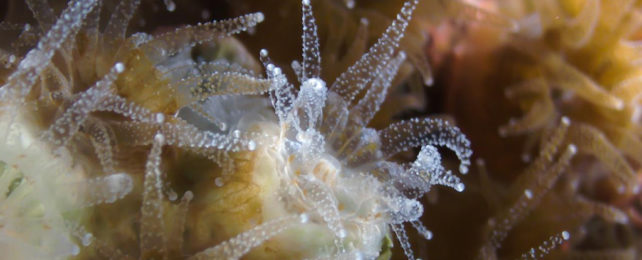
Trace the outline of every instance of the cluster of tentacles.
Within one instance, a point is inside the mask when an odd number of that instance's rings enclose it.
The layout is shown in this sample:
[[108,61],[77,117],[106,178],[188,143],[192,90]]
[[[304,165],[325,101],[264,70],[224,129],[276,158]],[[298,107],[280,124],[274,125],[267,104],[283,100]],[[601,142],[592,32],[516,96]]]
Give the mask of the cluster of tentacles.
[[[476,151],[485,158],[490,170],[486,176],[484,161],[480,161],[481,169],[480,190],[488,204],[490,216],[483,229],[482,245],[477,257],[488,259],[517,257],[525,249],[545,240],[522,258],[540,258],[554,245],[565,243],[564,249],[552,253],[551,258],[578,257],[584,259],[634,259],[636,254],[639,220],[638,205],[640,153],[639,88],[640,67],[638,46],[640,18],[640,2],[632,0],[612,1],[582,0],[578,1],[516,1],[504,5],[497,1],[482,1],[515,22],[516,29],[512,31],[487,30],[484,36],[469,37],[469,52],[460,58],[472,61],[467,65],[489,63],[491,70],[481,71],[472,76],[482,82],[483,88],[476,84],[461,88],[465,83],[458,82],[452,93],[468,91],[486,112],[495,111],[493,116],[482,116],[477,120],[489,122],[488,131],[462,127],[471,131],[471,139],[475,144],[482,132],[486,134],[488,142],[504,143],[511,152],[493,154],[491,146]],[[473,43],[488,39],[494,42],[474,51]],[[465,115],[457,117],[460,123],[471,118]],[[498,184],[509,179],[510,185]],[[523,171],[514,171],[518,167],[524,167]],[[496,131],[497,138],[489,131]]]
[[[459,172],[467,173],[471,154],[470,143],[457,127],[439,117],[400,121],[378,131],[367,126],[381,106],[406,55],[398,46],[418,1],[408,1],[377,42],[327,87],[321,76],[322,63],[315,20],[309,0],[302,1],[303,59],[291,65],[301,85],[293,88],[279,67],[270,61],[266,49],[259,53],[267,75],[264,79],[253,69],[222,58],[193,57],[198,44],[224,41],[218,39],[250,29],[265,18],[262,12],[180,28],[156,35],[144,33],[127,34],[128,24],[140,0],[122,0],[111,9],[100,0],[72,0],[58,16],[45,1],[27,0],[38,26],[3,23],[3,29],[17,31],[17,39],[0,51],[2,74],[0,93],[2,143],[0,153],[4,168],[0,176],[1,205],[0,246],[19,258],[63,258],[76,255],[80,258],[150,259],[154,258],[225,259],[277,257],[349,259],[387,257],[387,242],[393,230],[408,258],[414,258],[403,224],[408,222],[428,240],[433,235],[418,221],[424,211],[419,199],[435,185],[444,185],[463,192],[464,183],[441,163],[440,145],[453,151],[460,161]],[[419,147],[418,159],[409,165],[387,161],[393,155]]]
[[[137,255],[146,258],[156,255],[183,256],[182,245],[185,215],[193,193],[187,190],[180,201],[161,173],[161,150],[166,144],[209,158],[218,164],[229,161],[227,153],[255,150],[256,144],[249,137],[201,130],[174,115],[182,108],[197,108],[210,95],[233,94],[259,94],[268,91],[270,83],[254,76],[242,67],[222,60],[197,62],[189,58],[189,51],[195,45],[247,30],[264,19],[260,12],[232,19],[182,27],[170,32],[154,36],[143,33],[126,36],[128,24],[140,1],[120,1],[106,22],[101,21],[103,2],[90,1],[73,1],[56,17],[52,8],[44,1],[26,1],[39,25],[14,25],[7,21],[3,22],[4,30],[19,30],[18,38],[2,51],[3,75],[1,92],[2,106],[2,160],[7,166],[3,173],[3,188],[6,192],[2,212],[15,214],[2,224],[3,247],[19,245],[25,250],[7,250],[22,258],[60,258],[81,253],[79,246],[92,246],[92,250],[105,257],[127,258],[128,253],[112,246],[116,243],[111,239],[96,238],[102,230],[119,229],[94,223],[103,219],[89,210],[96,205],[113,203],[133,191],[142,190],[142,203],[135,240],[140,246]],[[144,156],[137,148],[151,145],[149,156]],[[144,128],[155,128],[155,135],[145,136]],[[164,225],[167,217],[176,222]],[[43,236],[47,232],[53,232],[51,239]],[[19,212],[17,204],[27,208]],[[94,253],[82,251],[86,256]]]

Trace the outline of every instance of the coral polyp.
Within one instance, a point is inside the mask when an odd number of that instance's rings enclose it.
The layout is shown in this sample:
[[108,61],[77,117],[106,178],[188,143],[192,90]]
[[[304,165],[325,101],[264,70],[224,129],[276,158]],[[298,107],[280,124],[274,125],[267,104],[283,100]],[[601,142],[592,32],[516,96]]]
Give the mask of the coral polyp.
[[[517,28],[510,31],[471,26],[468,37],[460,47],[454,71],[465,71],[466,78],[453,76],[452,98],[465,94],[472,106],[468,108],[456,105],[462,100],[455,98],[450,109],[476,146],[476,154],[486,160],[479,163],[492,177],[482,174],[480,187],[490,214],[483,225],[481,246],[477,254],[479,259],[497,259],[517,257],[530,246],[535,250],[522,256],[529,258],[541,257],[545,248],[541,241],[564,244],[563,249],[551,254],[550,259],[584,258],[633,259],[639,255],[639,221],[640,158],[639,81],[640,69],[638,48],[640,28],[640,1],[565,0],[561,1],[477,1],[515,21]],[[490,69],[472,72],[464,68],[477,67],[481,64],[491,64]],[[504,144],[506,152],[499,153],[490,144]],[[472,115],[479,109],[486,110],[478,117]],[[480,127],[482,121],[487,127]]]
[[[455,151],[461,160],[461,172],[466,173],[471,153],[468,142],[457,128],[440,119],[414,119],[394,124],[380,131],[365,127],[383,101],[386,90],[405,56],[403,52],[394,53],[416,3],[412,1],[405,4],[398,19],[394,21],[375,45],[328,88],[323,80],[319,78],[320,72],[319,46],[311,7],[304,0],[303,9],[303,58],[300,66],[294,66],[301,83],[298,93],[288,84],[279,68],[270,63],[265,49],[261,53],[268,75],[276,84],[271,96],[280,124],[277,145],[270,154],[279,159],[276,168],[279,182],[284,184],[281,196],[284,209],[307,212],[329,228],[330,234],[326,236],[338,243],[338,255],[357,253],[367,258],[377,257],[389,225],[399,238],[408,257],[412,257],[412,252],[406,239],[403,223],[410,222],[427,237],[431,236],[418,220],[423,210],[420,202],[416,200],[434,184],[448,185],[462,192],[463,185],[458,178],[441,166],[441,157],[434,146],[445,146]],[[386,160],[397,153],[413,147],[422,147],[417,160],[408,168]],[[352,102],[361,91],[365,91],[362,98]]]
[[[444,166],[438,146],[452,150],[460,161],[459,172],[467,173],[472,153],[468,139],[451,122],[440,118],[415,118],[398,122],[379,130],[368,127],[407,55],[398,48],[418,1],[409,0],[376,43],[350,67],[329,84],[321,77],[322,65],[317,28],[310,1],[302,0],[302,60],[291,63],[300,87],[291,84],[282,70],[268,58],[268,49],[258,54],[265,68],[265,78],[249,64],[236,63],[233,58],[194,56],[199,44],[227,44],[222,38],[250,29],[266,18],[260,13],[184,27],[156,35],[141,33],[126,35],[128,25],[140,0],[125,0],[113,6],[109,20],[102,22],[104,3],[94,0],[73,0],[56,20],[53,9],[44,1],[26,1],[39,26],[25,26],[10,50],[2,50],[4,68],[0,91],[3,140],[0,159],[6,166],[0,177],[3,191],[1,237],[2,249],[18,243],[15,257],[28,258],[129,258],[214,259],[265,258],[374,259],[388,256],[389,239],[394,233],[408,258],[414,258],[405,227],[406,222],[429,240],[433,234],[419,221],[424,209],[419,199],[435,185],[444,185],[463,192],[465,186],[455,174]],[[393,162],[394,155],[414,149],[420,152],[412,164]],[[31,203],[34,210],[16,211],[16,204]],[[247,55],[243,49],[235,48],[231,55]]]

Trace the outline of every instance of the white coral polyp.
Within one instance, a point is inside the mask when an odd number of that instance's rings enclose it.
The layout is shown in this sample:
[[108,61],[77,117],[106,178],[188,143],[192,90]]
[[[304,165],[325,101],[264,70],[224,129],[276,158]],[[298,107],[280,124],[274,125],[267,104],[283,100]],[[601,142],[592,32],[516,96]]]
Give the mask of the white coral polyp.
[[[273,235],[286,250],[297,251],[296,247],[316,245],[318,249],[311,249],[306,256],[332,259],[358,256],[372,260],[381,254],[383,241],[393,227],[408,258],[414,258],[402,224],[409,221],[426,239],[433,236],[419,221],[424,209],[418,199],[435,184],[449,186],[461,192],[465,188],[460,180],[441,165],[441,158],[435,146],[444,146],[454,151],[461,160],[461,169],[467,169],[471,152],[468,141],[457,128],[440,119],[415,119],[393,125],[387,129],[377,131],[366,126],[383,101],[387,89],[405,57],[404,53],[395,51],[418,1],[407,1],[398,17],[374,46],[328,88],[325,81],[320,78],[320,58],[316,27],[309,2],[303,0],[303,63],[293,62],[301,83],[298,91],[288,83],[280,68],[269,61],[267,49],[260,52],[268,77],[272,82],[270,97],[279,120],[257,123],[259,130],[266,136],[259,144],[254,172],[255,183],[266,189],[263,193],[263,219],[276,219],[304,214],[306,222],[290,226],[279,234],[262,233],[252,239],[263,239]],[[409,167],[386,161],[388,157],[413,147],[423,147],[418,159]],[[367,93],[355,104],[350,103],[363,91]],[[305,239],[296,234],[308,234]]]

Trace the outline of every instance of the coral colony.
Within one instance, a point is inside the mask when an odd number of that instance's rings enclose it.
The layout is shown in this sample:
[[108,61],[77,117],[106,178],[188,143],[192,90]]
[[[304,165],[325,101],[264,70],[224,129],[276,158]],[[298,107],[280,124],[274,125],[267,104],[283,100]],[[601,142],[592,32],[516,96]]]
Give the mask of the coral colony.
[[[300,86],[289,83],[282,70],[268,59],[268,49],[259,52],[266,76],[224,59],[197,61],[189,55],[194,46],[248,30],[265,19],[261,13],[183,27],[158,35],[125,32],[139,0],[120,0],[106,22],[101,20],[103,4],[100,0],[72,0],[57,17],[45,1],[26,0],[38,25],[15,26],[19,36],[12,43],[12,49],[0,51],[4,74],[0,91],[2,144],[0,148],[2,196],[0,203],[0,246],[5,257],[13,259],[58,259],[72,256],[124,259],[142,258],[237,259],[245,256],[261,258],[260,253],[251,250],[269,246],[281,257],[333,259],[376,259],[393,233],[408,258],[414,258],[405,227],[412,227],[428,240],[433,234],[418,220],[424,212],[419,199],[435,185],[444,185],[463,192],[465,184],[442,164],[438,147],[450,148],[460,160],[459,173],[467,173],[472,152],[465,136],[446,119],[416,118],[394,123],[381,131],[366,127],[380,106],[406,54],[397,48],[418,1],[407,1],[390,26],[362,57],[330,84],[320,78],[321,64],[315,20],[309,0],[302,0],[302,60],[292,64]],[[415,148],[420,149],[415,161],[408,165],[388,161],[393,155]],[[216,168],[181,167],[176,161],[186,158],[207,158],[196,162]],[[233,215],[248,208],[254,209],[250,215]],[[234,204],[245,201],[245,207]]]
[[[291,61],[291,68],[282,68],[271,59],[268,48],[250,54],[234,35],[268,28],[254,28],[269,17],[259,12],[224,20],[131,33],[141,0],[71,0],[63,7],[57,1],[25,0],[24,6],[34,17],[26,22],[2,21],[0,58],[0,259],[380,259],[416,257],[412,249],[442,246],[441,236],[474,237],[462,255],[484,259],[524,258],[636,259],[640,246],[636,238],[642,225],[639,172],[642,165],[640,127],[640,0],[541,0],[537,1],[423,0],[429,8],[418,8],[420,0],[406,0],[389,24],[382,13],[358,12],[361,5],[385,9],[398,1],[317,0],[317,23],[310,0],[295,1],[302,26],[300,60]],[[394,116],[415,104],[393,109],[383,103],[405,95],[396,82],[407,81],[410,63],[423,78],[423,85],[435,84],[446,95],[446,116],[428,117]],[[458,199],[476,196],[475,203],[485,203],[475,227],[454,235],[429,230],[444,212],[432,210],[436,184],[457,192]],[[449,118],[451,114],[474,143],[477,159],[472,178],[460,179],[471,168],[471,142]],[[486,115],[504,101],[519,110]],[[523,171],[506,166],[514,151]],[[171,0],[156,1],[172,12],[181,8]],[[516,136],[523,137],[504,152],[493,146],[510,145]],[[427,26],[431,17],[448,21],[438,26]],[[457,216],[442,226],[459,223],[470,216]],[[220,47],[224,55],[206,53],[213,46]],[[375,27],[384,31],[379,37],[370,39]],[[432,80],[431,64],[441,73]],[[414,100],[424,104],[423,90]],[[469,17],[474,23],[451,22]],[[450,201],[447,207],[459,207],[460,201]],[[448,244],[446,251],[465,246]]]
[[[639,257],[639,246],[619,235],[607,238],[604,234],[610,232],[638,232],[639,206],[636,202],[639,197],[640,135],[639,102],[640,86],[639,39],[640,17],[639,12],[640,2],[628,0],[616,1],[551,1],[546,0],[530,3],[526,1],[515,1],[499,8],[509,17],[514,17],[520,27],[495,54],[499,58],[494,72],[511,76],[500,77],[492,83],[502,86],[506,97],[513,103],[517,103],[524,115],[515,117],[499,128],[498,134],[506,138],[512,136],[525,136],[522,159],[528,165],[523,174],[516,178],[506,194],[499,195],[496,185],[486,183],[482,189],[490,201],[503,197],[508,203],[498,208],[489,219],[485,226],[486,240],[478,254],[479,259],[496,259],[499,248],[510,243],[507,233],[539,207],[539,215],[530,220],[546,227],[544,218],[554,216],[556,224],[546,230],[559,233],[521,257],[540,258],[549,251],[550,246],[570,237],[577,229],[579,234],[569,241],[572,247],[565,250],[566,257],[580,259],[633,259]],[[605,227],[594,234],[586,231],[601,225]],[[606,237],[599,242],[591,241],[595,235]],[[573,208],[568,212],[561,212],[560,208]],[[587,248],[586,243],[593,243],[593,247]],[[503,57],[502,53],[509,53],[510,57]]]

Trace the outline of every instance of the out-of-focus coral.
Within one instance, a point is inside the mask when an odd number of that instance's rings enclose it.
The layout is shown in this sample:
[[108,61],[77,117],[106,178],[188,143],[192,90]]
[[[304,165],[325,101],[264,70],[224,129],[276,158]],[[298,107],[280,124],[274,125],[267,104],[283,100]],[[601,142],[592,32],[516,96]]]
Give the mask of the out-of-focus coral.
[[[579,257],[585,259],[635,259],[639,239],[638,202],[640,154],[639,87],[640,67],[637,43],[640,21],[638,1],[474,1],[516,22],[517,30],[509,31],[478,24],[465,26],[467,31],[451,53],[448,76],[444,75],[437,82],[445,85],[449,92],[447,108],[471,137],[475,151],[483,160],[479,188],[487,205],[488,219],[481,230],[473,231],[481,246],[476,255],[482,259],[518,257],[532,247],[523,257],[541,257],[539,245],[546,249],[541,241],[564,243],[563,248],[549,255],[553,260]],[[567,159],[564,152],[572,150],[578,154]]]

